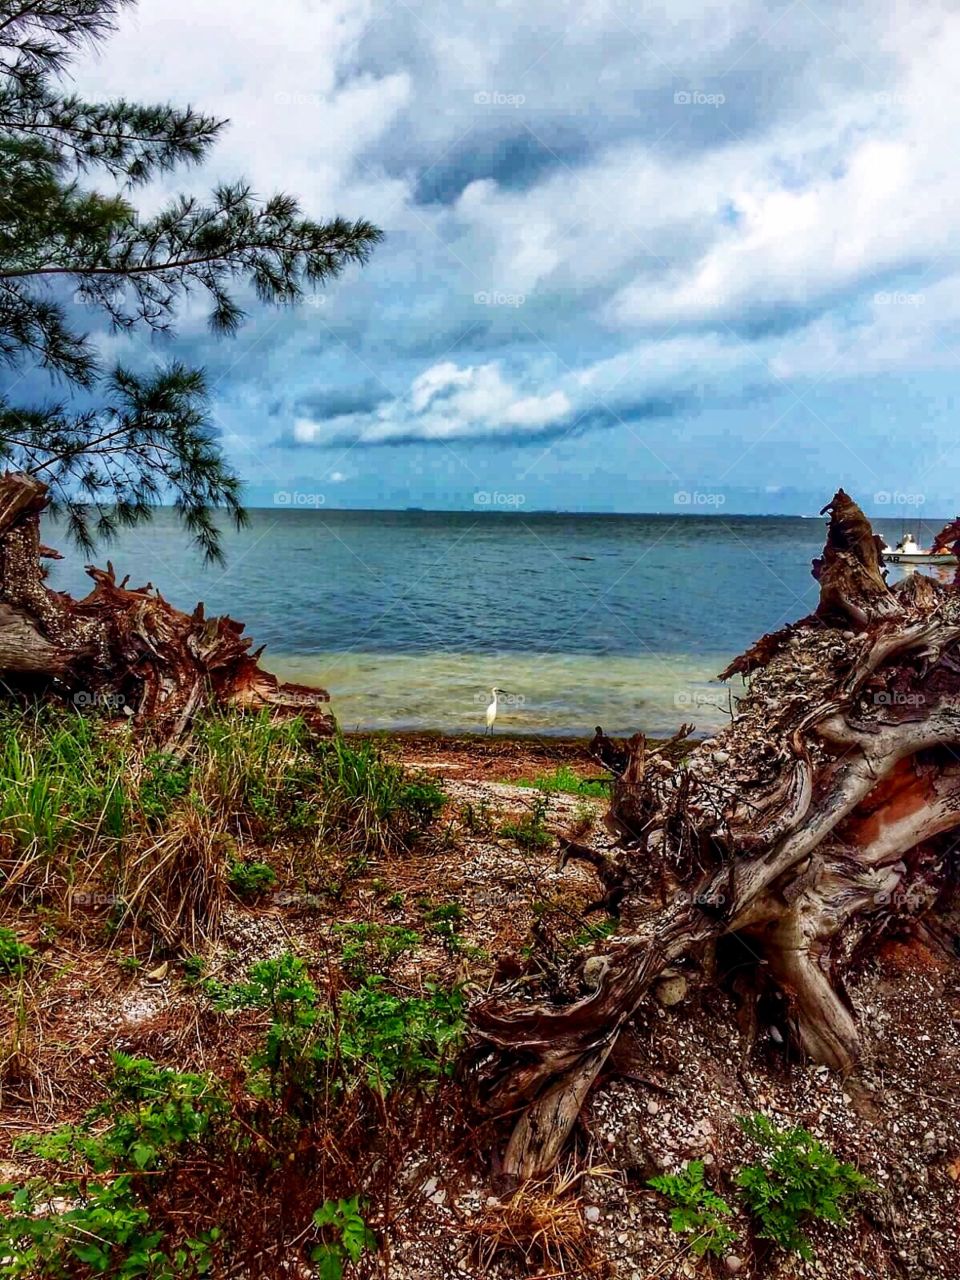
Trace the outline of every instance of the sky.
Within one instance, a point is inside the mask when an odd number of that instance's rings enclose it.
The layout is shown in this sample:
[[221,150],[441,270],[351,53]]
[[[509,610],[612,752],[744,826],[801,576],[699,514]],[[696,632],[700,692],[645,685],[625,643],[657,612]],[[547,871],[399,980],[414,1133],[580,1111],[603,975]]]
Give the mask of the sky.
[[175,356],[207,367],[213,417],[252,506],[780,513],[815,513],[841,484],[873,515],[954,514],[960,503],[955,421],[960,379],[960,170],[954,152],[960,125],[960,17],[952,4],[829,0],[628,3],[618,0],[286,0],[268,7],[245,0],[141,0],[100,53],[83,55],[73,69],[79,93],[191,104],[232,122],[209,161],[140,194],[143,208],[244,175],[262,195],[289,190],[312,216],[368,217],[386,232],[367,267],[350,269],[293,311],[254,307],[236,339],[213,339],[199,304],[183,313],[176,342],[103,336],[105,355],[133,364]]

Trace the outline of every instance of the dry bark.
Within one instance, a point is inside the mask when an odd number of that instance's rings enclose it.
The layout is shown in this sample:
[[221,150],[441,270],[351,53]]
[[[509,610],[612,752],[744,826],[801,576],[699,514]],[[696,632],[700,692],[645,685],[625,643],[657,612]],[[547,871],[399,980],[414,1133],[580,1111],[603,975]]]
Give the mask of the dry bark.
[[199,708],[212,705],[297,711],[308,716],[318,731],[332,731],[333,720],[322,708],[330,699],[324,690],[282,682],[259,666],[260,649],[251,653],[251,639],[243,636],[244,625],[226,617],[206,618],[202,603],[189,615],[175,608],[149,584],[134,588],[117,579],[111,563],[104,569],[86,567],[94,585],[90,593],[80,601],[46,586],[44,560],[58,555],[40,543],[40,517],[49,502],[46,486],[35,478],[17,473],[0,475],[0,682],[10,690],[33,689],[74,699],[75,704],[134,714],[169,743],[182,734]]
[[[472,1009],[473,1043],[467,1065],[476,1101],[487,1114],[519,1114],[503,1161],[506,1174],[519,1178],[542,1174],[553,1164],[569,1135],[587,1092],[649,988],[666,967],[724,935],[737,935],[757,954],[788,1003],[793,1038],[810,1056],[844,1073],[854,1069],[860,1049],[858,1027],[843,990],[843,973],[866,942],[898,920],[933,912],[953,888],[960,806],[960,592],[919,574],[887,587],[878,540],[858,506],[841,489],[832,501],[826,547],[812,569],[821,586],[817,612],[761,640],[727,668],[748,678],[748,688],[729,726],[712,740],[693,744],[679,764],[637,735],[620,751],[598,730],[596,753],[615,765],[609,825],[619,838],[620,857],[599,867],[607,901],[619,904],[620,932],[603,944],[605,962],[598,986],[567,1005],[525,1002],[512,989],[499,989]],[[565,857],[582,856],[580,846],[566,845]]]

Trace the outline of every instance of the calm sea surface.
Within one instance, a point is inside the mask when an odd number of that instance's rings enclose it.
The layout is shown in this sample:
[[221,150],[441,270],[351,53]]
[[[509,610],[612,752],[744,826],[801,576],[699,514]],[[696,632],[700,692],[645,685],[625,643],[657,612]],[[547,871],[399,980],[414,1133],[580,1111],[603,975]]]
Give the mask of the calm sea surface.
[[[168,511],[99,552],[96,563],[111,561],[135,586],[151,580],[172,603],[189,610],[202,599],[210,613],[229,612],[266,648],[265,665],[280,675],[326,686],[343,726],[477,730],[493,683],[509,691],[497,724],[505,730],[549,734],[590,732],[598,722],[610,733],[672,731],[683,718],[706,730],[724,721],[730,692],[713,678],[731,658],[761,635],[813,610],[818,596],[809,563],[823,546],[824,520],[792,518],[334,511],[295,511],[254,510],[247,530],[226,535],[227,568],[204,567]],[[83,594],[89,585],[81,557],[54,526],[43,536],[66,555],[51,571],[51,585]],[[878,531],[898,539],[904,526],[898,521],[876,522]]]

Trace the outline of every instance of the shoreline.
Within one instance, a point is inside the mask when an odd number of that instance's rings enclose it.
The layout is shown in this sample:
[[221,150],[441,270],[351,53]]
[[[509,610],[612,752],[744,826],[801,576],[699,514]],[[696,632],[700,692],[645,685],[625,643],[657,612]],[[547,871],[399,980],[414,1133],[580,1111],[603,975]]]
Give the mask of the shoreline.
[[529,779],[552,773],[562,765],[574,765],[598,768],[588,755],[589,736],[545,738],[532,734],[506,733],[492,735],[451,733],[433,730],[419,731],[345,731],[345,738],[380,741],[397,749],[406,767],[448,772],[453,775],[484,780],[513,781],[520,778]]
[[[450,777],[451,781],[471,779],[481,782],[502,782],[531,781],[554,774],[559,768],[571,768],[592,779],[609,779],[610,775],[588,753],[592,735],[543,738],[534,734],[504,733],[495,735],[446,733],[429,730],[425,731],[352,731],[343,733],[346,739],[380,741],[397,749],[404,766],[413,769],[426,769]],[[669,740],[648,736],[649,747],[656,748]]]

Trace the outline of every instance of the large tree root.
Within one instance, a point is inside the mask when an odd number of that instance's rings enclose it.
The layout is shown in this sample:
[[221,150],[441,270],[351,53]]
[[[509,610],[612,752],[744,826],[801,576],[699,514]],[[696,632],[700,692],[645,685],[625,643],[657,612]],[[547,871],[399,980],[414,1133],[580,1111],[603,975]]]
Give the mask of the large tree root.
[[918,916],[935,908],[956,871],[953,834],[960,822],[960,665],[960,592],[918,575],[887,587],[877,540],[861,510],[840,490],[828,508],[831,518],[824,556],[813,564],[822,594],[815,614],[759,641],[723,674],[742,673],[750,685],[730,726],[713,740],[694,745],[679,765],[649,750],[641,734],[620,748],[598,733],[594,751],[616,774],[608,825],[621,841],[621,857],[600,867],[607,899],[619,902],[621,933],[603,944],[605,961],[598,987],[568,1006],[526,1003],[500,990],[473,1008],[473,1044],[466,1064],[477,1104],[489,1114],[520,1113],[506,1152],[505,1172],[519,1178],[542,1174],[555,1161],[574,1125],[586,1094],[649,987],[667,966],[722,935],[736,934],[758,954],[786,1000],[795,1041],[811,1056],[842,1072],[853,1070],[860,1050],[857,1024],[843,992],[843,974],[860,947],[899,917]]
[[105,570],[87,567],[95,587],[79,601],[46,587],[42,560],[58,554],[40,545],[39,518],[49,502],[46,485],[24,474],[0,475],[0,681],[7,689],[37,689],[73,700],[79,707],[97,707],[116,714],[132,714],[151,726],[168,744],[181,735],[199,708],[205,705],[274,708],[305,713],[319,732],[332,732],[333,721],[323,708],[329,699],[324,690],[281,682],[258,665],[260,651],[250,652],[251,640],[242,635],[244,625],[225,617],[207,619],[201,604],[189,615],[177,610],[149,585],[131,589],[125,579],[118,583],[112,565]]

